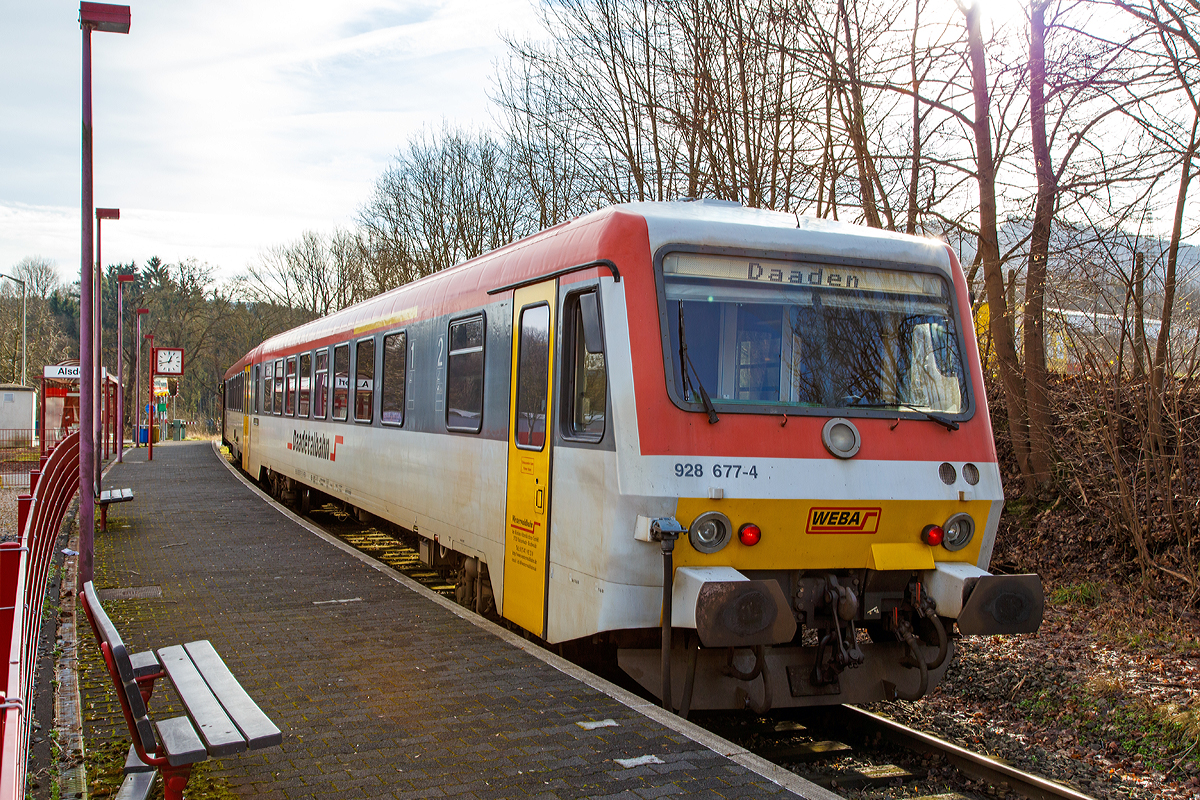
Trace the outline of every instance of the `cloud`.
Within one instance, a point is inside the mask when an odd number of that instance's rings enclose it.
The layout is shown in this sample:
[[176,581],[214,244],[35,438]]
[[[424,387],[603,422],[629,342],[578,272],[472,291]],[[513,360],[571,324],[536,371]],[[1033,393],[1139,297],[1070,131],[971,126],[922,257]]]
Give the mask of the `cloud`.
[[[267,247],[295,238],[305,229],[349,225],[388,161],[414,132],[448,120],[480,128],[491,125],[487,93],[495,60],[503,53],[498,29],[533,29],[536,14],[527,0],[412,2],[239,2],[220,0],[198,4],[146,0],[133,6],[130,35],[93,34],[96,205],[122,207],[121,231],[105,238],[105,259],[196,258],[218,266],[222,275],[233,274]],[[80,37],[75,0],[21,4],[0,33],[0,181],[0,265],[37,251],[77,270],[79,248],[80,146]]]

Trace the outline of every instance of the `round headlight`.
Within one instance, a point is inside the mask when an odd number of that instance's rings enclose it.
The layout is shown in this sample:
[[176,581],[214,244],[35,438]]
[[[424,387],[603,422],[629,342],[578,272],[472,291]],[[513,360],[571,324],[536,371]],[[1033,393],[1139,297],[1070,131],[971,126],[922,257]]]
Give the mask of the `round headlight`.
[[848,459],[857,454],[861,445],[861,439],[859,433],[853,423],[843,418],[832,418],[825,423],[822,432],[822,441],[829,452],[839,458]]
[[973,537],[975,526],[973,519],[968,514],[960,513],[949,518],[943,526],[944,535],[942,546],[946,549],[952,551],[961,550],[969,544]]
[[944,484],[951,485],[955,483],[957,479],[957,474],[954,466],[947,462],[943,462],[939,468],[939,476]]
[[715,553],[727,545],[732,535],[732,527],[729,518],[720,512],[710,511],[698,516],[692,523],[688,531],[689,541],[692,547],[696,550],[703,553]]

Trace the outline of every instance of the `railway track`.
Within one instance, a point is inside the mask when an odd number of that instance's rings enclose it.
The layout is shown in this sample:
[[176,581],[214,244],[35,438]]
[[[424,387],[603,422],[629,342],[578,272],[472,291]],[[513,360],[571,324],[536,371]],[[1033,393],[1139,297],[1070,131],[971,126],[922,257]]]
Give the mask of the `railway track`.
[[[913,800],[994,800],[998,798],[1026,798],[1033,800],[1092,800],[1089,796],[1067,786],[1021,770],[999,760],[966,749],[853,706],[832,706],[809,709],[786,709],[761,718],[731,712],[693,713],[690,720],[766,759],[845,796],[861,800],[903,797]],[[312,508],[308,519],[349,545],[399,571],[437,593],[454,598],[454,584],[420,562],[415,539],[358,520],[335,502]],[[603,674],[629,688],[638,689],[631,681],[619,680],[619,675]]]

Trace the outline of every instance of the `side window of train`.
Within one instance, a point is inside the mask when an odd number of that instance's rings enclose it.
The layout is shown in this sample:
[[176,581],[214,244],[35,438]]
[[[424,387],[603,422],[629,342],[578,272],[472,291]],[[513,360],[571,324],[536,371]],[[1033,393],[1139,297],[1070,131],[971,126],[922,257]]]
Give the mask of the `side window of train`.
[[263,402],[262,411],[265,415],[273,413],[273,385],[274,363],[269,361],[264,363],[263,394]]
[[484,317],[481,315],[454,322],[450,324],[447,369],[447,385],[446,424],[448,430],[478,433],[481,429],[483,404],[484,360]]
[[306,353],[299,357],[299,383],[297,416],[306,418],[310,415],[312,354]]
[[262,365],[255,365],[254,369],[253,390],[253,412],[257,414],[261,411],[261,373]]
[[404,416],[407,365],[406,332],[400,332],[384,336],[381,397],[381,422],[386,425],[402,425]]
[[375,342],[373,338],[358,340],[356,347],[354,420],[360,422],[371,422],[372,416],[375,369]]
[[285,415],[289,416],[293,416],[295,412],[297,383],[296,378],[296,356],[286,358],[286,376],[285,387],[284,410]]
[[345,344],[334,347],[333,407],[332,418],[336,420],[346,420],[348,411],[349,385],[349,344]]
[[329,356],[327,348],[316,352],[314,382],[313,409],[313,417],[319,419],[325,418],[327,412],[328,398],[328,386]]
[[273,413],[280,416],[283,413],[284,381],[283,359],[276,359],[274,366],[275,376],[274,385]]
[[598,297],[594,290],[569,296],[567,300],[564,350],[566,361],[563,377],[566,390],[563,395],[566,408],[564,415],[565,438],[594,442],[601,441],[605,430],[607,394],[606,362]]

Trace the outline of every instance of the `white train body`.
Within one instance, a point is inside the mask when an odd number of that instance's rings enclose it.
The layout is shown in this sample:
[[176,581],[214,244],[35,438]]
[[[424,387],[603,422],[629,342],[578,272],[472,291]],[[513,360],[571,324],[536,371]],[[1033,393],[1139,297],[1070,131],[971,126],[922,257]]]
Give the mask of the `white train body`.
[[[940,242],[713,202],[616,205],[269,339],[232,367],[226,377],[225,437],[250,475],[299,492],[315,489],[420,535],[427,560],[460,570],[469,603],[480,603],[489,587],[498,613],[550,643],[602,640],[619,648],[621,665],[654,693],[671,692],[673,707],[782,706],[911,696],[942,675],[948,659],[932,666],[939,635],[927,624],[934,602],[941,628],[955,618],[968,634],[1035,630],[1042,612],[1037,577],[986,574],[1003,498],[964,277],[950,249]],[[665,595],[663,546],[655,538],[672,520],[686,531],[674,547],[671,626],[673,688],[663,686],[660,662]],[[900,666],[915,644],[930,669]],[[880,643],[859,645],[846,639],[865,626]],[[742,677],[726,675],[729,660],[741,665]]]

